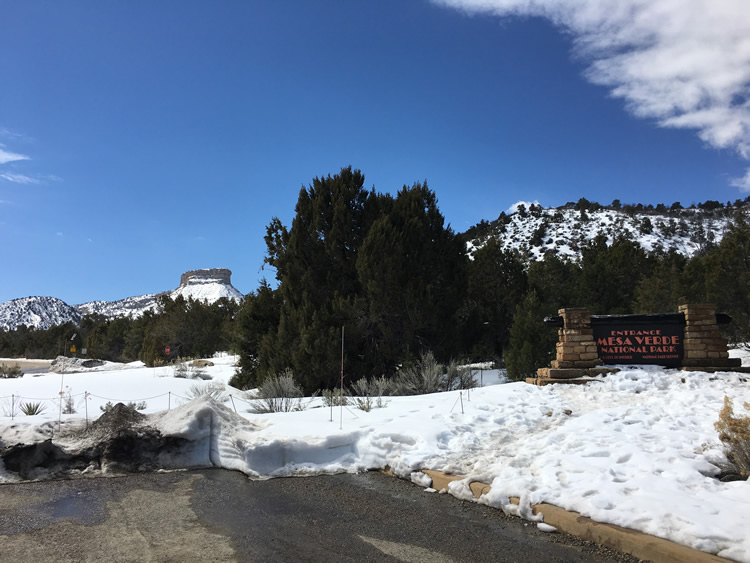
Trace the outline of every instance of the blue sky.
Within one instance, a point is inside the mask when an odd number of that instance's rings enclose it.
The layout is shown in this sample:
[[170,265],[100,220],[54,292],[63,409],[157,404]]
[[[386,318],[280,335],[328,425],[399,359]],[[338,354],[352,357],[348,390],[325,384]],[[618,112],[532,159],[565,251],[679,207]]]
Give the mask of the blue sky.
[[0,302],[30,295],[52,295],[72,304],[98,299],[109,300],[175,288],[184,270],[225,266],[233,271],[233,284],[244,293],[255,289],[263,276],[264,230],[274,215],[289,225],[300,187],[349,165],[364,171],[367,186],[386,193],[425,179],[437,194],[441,210],[456,231],[495,217],[521,198],[555,206],[580,199],[668,204],[744,198],[750,189],[750,12],[741,0],[548,0],[396,0],[96,2],[0,2],[0,182]]

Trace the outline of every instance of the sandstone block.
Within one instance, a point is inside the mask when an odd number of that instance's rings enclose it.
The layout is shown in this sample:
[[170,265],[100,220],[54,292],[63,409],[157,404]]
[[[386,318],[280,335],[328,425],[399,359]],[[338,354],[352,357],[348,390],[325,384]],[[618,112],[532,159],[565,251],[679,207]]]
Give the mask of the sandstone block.
[[577,378],[582,377],[586,375],[586,369],[578,369],[571,368],[567,369],[548,369],[548,377],[555,379],[566,379]]
[[711,339],[715,338],[720,337],[720,333],[718,327],[714,330],[707,330],[707,327],[702,327],[702,329],[698,330],[687,328],[684,333],[684,339]]
[[685,351],[685,358],[690,359],[704,359],[708,357],[707,352],[703,351],[689,350]]

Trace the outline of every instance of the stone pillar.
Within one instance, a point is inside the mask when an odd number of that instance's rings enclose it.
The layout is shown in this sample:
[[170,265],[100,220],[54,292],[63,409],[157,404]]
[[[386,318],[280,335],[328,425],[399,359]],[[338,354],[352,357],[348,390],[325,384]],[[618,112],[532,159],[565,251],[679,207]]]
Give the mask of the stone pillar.
[[716,306],[712,304],[684,304],[679,306],[679,312],[684,314],[686,323],[684,331],[684,355],[682,363],[684,368],[724,368],[737,367],[741,365],[741,359],[730,359],[728,353],[728,342],[721,336],[716,317]]
[[594,339],[589,310],[585,308],[565,308],[558,311],[563,320],[563,326],[558,329],[558,340],[556,352],[556,359],[550,363],[551,367],[537,369],[537,378],[527,378],[526,382],[538,385],[544,385],[558,383],[587,383],[592,381],[591,377],[619,371],[619,369],[598,367],[604,363],[599,359],[596,343]]
[[578,368],[591,368],[602,364],[598,357],[597,347],[593,335],[589,310],[585,308],[564,308],[557,312],[563,318],[564,326],[558,329],[558,339],[556,355],[556,360],[551,362],[551,367],[555,369]]

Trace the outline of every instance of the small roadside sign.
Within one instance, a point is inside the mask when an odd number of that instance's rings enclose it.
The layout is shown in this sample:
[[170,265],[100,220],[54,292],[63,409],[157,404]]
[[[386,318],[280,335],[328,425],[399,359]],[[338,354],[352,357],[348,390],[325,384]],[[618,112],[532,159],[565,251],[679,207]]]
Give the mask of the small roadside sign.
[[170,346],[166,346],[165,349],[165,355],[168,356],[170,355]]
[[76,347],[75,345],[71,345],[70,350],[71,353],[76,353]]

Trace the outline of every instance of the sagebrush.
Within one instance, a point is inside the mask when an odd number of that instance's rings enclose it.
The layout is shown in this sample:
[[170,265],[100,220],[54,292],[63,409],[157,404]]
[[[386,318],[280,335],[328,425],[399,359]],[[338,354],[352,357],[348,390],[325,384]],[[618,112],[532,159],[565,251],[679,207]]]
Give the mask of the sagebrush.
[[445,391],[449,391],[463,389],[472,389],[478,386],[472,370],[468,367],[464,366],[459,366],[455,360],[452,360],[447,367],[443,386]]
[[10,365],[4,364],[0,364],[0,378],[18,378],[23,376],[23,373],[21,369],[17,364]]
[[[750,416],[735,416],[732,400],[725,396],[724,405],[719,414],[719,419],[714,425],[719,434],[719,438],[724,445],[724,450],[728,459],[737,469],[739,474],[746,478],[750,477]],[[750,403],[745,402],[743,407],[750,412]]]
[[390,382],[383,377],[370,379],[362,378],[352,384],[352,393],[354,397],[355,406],[359,409],[368,412],[374,408],[382,408],[387,406],[387,401],[382,397],[390,392]]
[[287,368],[281,375],[274,375],[265,379],[255,393],[248,395],[254,401],[251,411],[258,414],[281,412],[287,412],[305,410],[309,403],[304,402],[304,394],[301,387],[295,382],[293,372]]
[[212,381],[205,384],[194,384],[187,392],[187,397],[192,400],[199,397],[208,396],[219,402],[225,402],[229,399],[226,393],[226,387],[220,382],[214,382]]
[[322,397],[325,407],[338,406],[346,406],[350,404],[350,399],[348,391],[344,388],[343,395],[340,388],[333,389],[327,389],[322,391]]
[[391,390],[393,395],[419,395],[440,392],[443,388],[443,382],[444,366],[438,362],[432,352],[428,351],[413,365],[401,369],[391,382]]
[[212,378],[207,373],[203,365],[198,364],[198,365],[189,364],[187,360],[182,360],[182,359],[173,365],[173,377],[185,379],[194,379],[209,380]]

